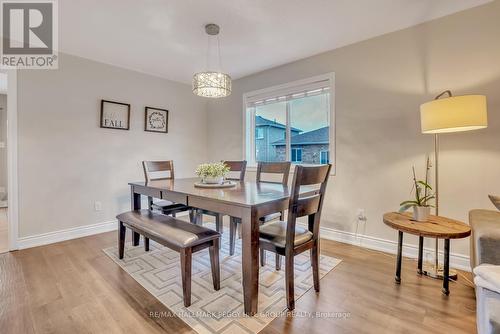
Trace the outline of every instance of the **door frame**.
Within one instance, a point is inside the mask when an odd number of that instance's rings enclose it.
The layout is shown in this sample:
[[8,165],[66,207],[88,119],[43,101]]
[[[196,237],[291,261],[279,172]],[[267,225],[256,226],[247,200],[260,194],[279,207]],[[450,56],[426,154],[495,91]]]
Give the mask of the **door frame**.
[[18,202],[19,204],[18,183],[18,141],[17,96],[17,70],[13,69],[9,69],[4,72],[7,73],[7,175],[8,207],[7,211],[8,215],[8,241],[9,251],[18,250],[18,231],[19,211]]

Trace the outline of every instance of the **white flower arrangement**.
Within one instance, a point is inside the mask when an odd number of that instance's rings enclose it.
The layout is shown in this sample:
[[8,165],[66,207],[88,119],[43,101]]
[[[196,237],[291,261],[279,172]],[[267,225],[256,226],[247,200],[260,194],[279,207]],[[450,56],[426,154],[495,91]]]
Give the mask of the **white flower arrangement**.
[[199,165],[196,169],[196,174],[203,179],[208,178],[206,177],[213,178],[222,178],[230,171],[229,167],[222,162],[218,162],[216,163],[207,163]]

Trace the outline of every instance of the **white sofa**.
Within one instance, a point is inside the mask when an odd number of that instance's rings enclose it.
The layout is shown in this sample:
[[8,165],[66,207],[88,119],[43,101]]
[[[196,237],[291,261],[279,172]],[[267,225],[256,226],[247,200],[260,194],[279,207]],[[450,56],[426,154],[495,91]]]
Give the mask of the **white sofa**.
[[469,214],[469,222],[472,230],[471,241],[471,265],[475,276],[474,280],[476,287],[477,315],[477,328],[479,334],[483,334],[500,333],[500,212],[488,210],[472,210]]

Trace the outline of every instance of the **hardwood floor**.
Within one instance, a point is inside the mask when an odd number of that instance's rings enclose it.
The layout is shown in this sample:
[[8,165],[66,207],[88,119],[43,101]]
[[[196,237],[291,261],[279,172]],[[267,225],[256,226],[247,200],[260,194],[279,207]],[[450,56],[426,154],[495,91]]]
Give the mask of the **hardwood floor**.
[[[117,232],[102,234],[35,248],[0,255],[0,333],[191,333],[191,329],[175,316],[169,316],[167,309],[114,263],[100,250],[117,243]],[[406,333],[475,333],[475,304],[474,291],[462,272],[459,281],[450,283],[451,293],[448,297],[441,294],[441,282],[416,275],[416,261],[404,258],[401,285],[394,285],[395,256],[322,239],[322,253],[342,259],[343,262],[321,280],[321,292],[317,295],[313,288],[296,301],[296,311],[300,316],[277,318],[261,332],[269,334],[282,333]],[[348,318],[320,317],[300,317],[301,312],[348,312]]]

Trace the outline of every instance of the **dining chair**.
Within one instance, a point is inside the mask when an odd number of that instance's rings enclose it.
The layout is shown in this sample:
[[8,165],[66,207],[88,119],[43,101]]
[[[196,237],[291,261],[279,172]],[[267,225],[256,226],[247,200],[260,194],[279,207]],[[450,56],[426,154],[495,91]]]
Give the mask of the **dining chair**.
[[[233,173],[237,173],[238,177],[232,176],[226,177],[225,180],[240,181],[244,181],[246,170],[247,160],[240,161],[221,161],[229,167],[229,172]],[[198,209],[196,214],[196,218],[195,220],[197,224],[202,224],[203,220],[203,214],[215,217],[216,231],[223,234],[223,215],[219,213],[210,210]]]
[[[287,185],[290,170],[291,162],[258,162],[257,168],[256,179],[256,183],[267,183]],[[230,222],[230,255],[234,255],[235,247],[236,231],[240,228],[241,219],[231,217]],[[277,219],[283,220],[283,212],[277,212],[264,216],[259,219],[261,223],[265,223]],[[264,250],[260,250],[261,265],[264,266],[266,257]],[[280,255],[276,253],[276,270],[280,270]],[[276,175],[281,175],[281,181],[276,181]],[[271,179],[267,179],[266,176],[269,177],[275,177]]]
[[[264,250],[273,252],[285,257],[285,285],[287,304],[288,309],[292,311],[295,307],[294,292],[294,257],[299,254],[309,249],[313,274],[314,288],[317,293],[320,289],[319,280],[319,231],[320,219],[324,198],[326,188],[331,168],[330,164],[313,167],[296,166],[294,174],[290,196],[287,218],[287,221],[274,221],[260,226],[259,237],[259,247]],[[299,196],[301,186],[311,186],[313,185],[319,185],[319,189],[306,196]],[[308,216],[308,226],[305,228],[296,225],[296,219],[304,216]]]
[[[172,160],[165,161],[142,161],[146,184],[152,181],[165,180],[174,180],[174,166]],[[189,211],[190,222],[193,222],[195,218],[195,214],[194,209],[185,205],[164,200],[154,201],[153,197],[148,197],[148,205],[149,209],[159,211],[166,215],[170,215],[174,217],[180,212]]]

